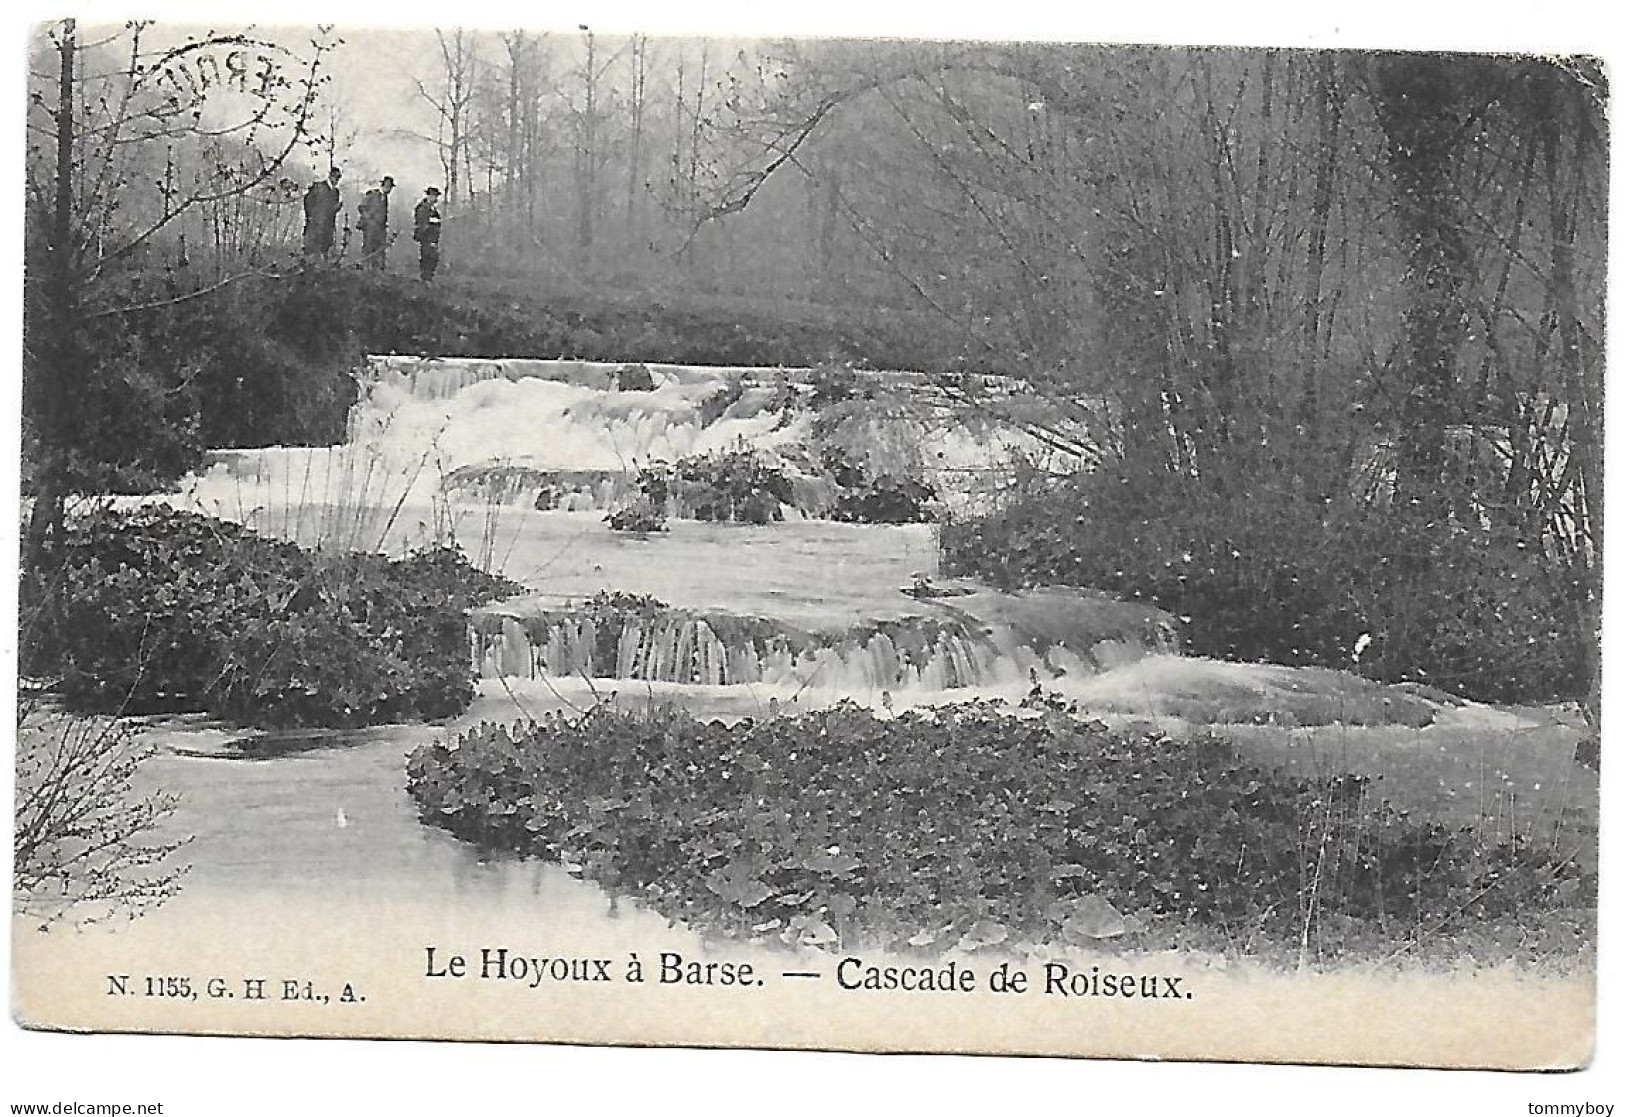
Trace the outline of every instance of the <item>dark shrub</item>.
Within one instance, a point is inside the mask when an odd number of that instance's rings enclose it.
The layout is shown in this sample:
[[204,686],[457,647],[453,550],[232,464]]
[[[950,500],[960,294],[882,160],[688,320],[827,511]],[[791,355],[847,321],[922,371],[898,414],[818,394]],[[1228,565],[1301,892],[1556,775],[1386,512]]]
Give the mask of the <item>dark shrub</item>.
[[358,393],[354,374],[364,355],[353,328],[353,293],[343,274],[313,271],[278,280],[250,280],[176,307],[131,316],[129,324],[153,362],[173,370],[194,409],[200,442],[208,447],[248,447],[272,445],[325,445],[343,441],[347,414]]
[[82,381],[85,393],[73,401],[67,429],[60,432],[74,449],[69,458],[72,488],[80,492],[142,493],[154,490],[197,467],[210,440],[209,420],[198,378],[207,371],[203,355],[184,346],[172,347],[166,339],[143,336],[118,317],[96,320],[87,331],[83,352],[90,367]]
[[923,481],[907,476],[871,475],[837,450],[825,450],[822,464],[836,487],[837,495],[829,516],[838,521],[860,523],[908,523],[927,522],[934,518],[932,505],[936,498],[935,490]]
[[103,315],[75,327],[74,351],[85,366],[78,393],[61,415],[42,416],[45,398],[31,381],[24,446],[25,466],[40,460],[43,447],[34,437],[48,418],[53,449],[65,452],[63,480],[72,493],[145,493],[164,486],[198,466],[205,447],[330,444],[342,440],[347,414],[358,393],[352,374],[362,355],[349,326],[343,285],[333,276],[303,275],[284,280],[250,280],[178,303]]
[[612,530],[631,533],[653,533],[667,530],[664,513],[646,499],[639,498],[615,510],[605,517],[605,521]]
[[1544,553],[1541,541],[1507,527],[1449,520],[1434,523],[1378,513],[1358,521],[1339,535],[1347,552],[1341,568],[1354,609],[1374,639],[1361,660],[1362,671],[1385,680],[1418,679],[1482,701],[1530,703],[1586,697],[1599,639],[1583,573]]
[[256,535],[234,524],[159,507],[98,515],[72,525],[61,550],[59,568],[25,577],[23,662],[26,673],[57,677],[64,702],[76,709],[107,711],[166,709],[202,710],[237,721],[269,726],[351,726],[452,715],[467,707],[473,692],[466,614],[475,605],[519,591],[519,586],[473,569],[458,552],[432,549],[398,561],[375,555],[323,555]]
[[863,394],[858,375],[851,366],[825,362],[814,368],[811,377],[811,403],[816,409],[858,398]]
[[743,397],[747,385],[742,374],[735,373],[730,375],[724,383],[701,399],[697,408],[701,426],[708,426],[716,422],[736,403]]
[[782,505],[790,502],[793,495],[788,477],[761,454],[747,448],[710,455],[697,455],[681,459],[669,466],[657,466],[640,470],[638,486],[649,506],[658,512],[705,521],[763,524],[783,519]]
[[[1035,488],[987,516],[944,526],[941,538],[945,571],[978,576],[1005,586],[1084,585],[1153,604],[1185,619],[1190,651],[1222,658],[1352,668],[1384,681],[1425,680],[1483,701],[1521,702],[1578,697],[1589,685],[1587,646],[1597,642],[1584,623],[1582,582],[1513,531],[1464,525],[1456,518],[1426,519],[1380,504],[1305,498],[1264,482],[1223,493],[1195,482],[1125,473],[1101,472]],[[1356,662],[1355,649],[1363,634],[1371,638]]]
[[[639,296],[631,298],[552,290],[539,297],[535,281],[455,278],[428,286],[404,277],[341,272],[359,301],[356,329],[367,352],[419,353],[443,356],[527,357],[759,367],[809,367],[823,361],[861,361],[884,367],[948,368],[963,360],[964,342],[924,317],[908,318],[873,307],[861,324],[848,309],[778,304],[765,309],[743,300],[690,299],[690,306],[670,306]],[[1004,354],[990,358],[1006,364]]]
[[852,706],[729,726],[670,711],[638,715],[603,706],[578,719],[555,715],[511,730],[484,724],[455,743],[421,747],[408,759],[408,787],[424,820],[484,847],[573,861],[612,888],[633,892],[671,918],[739,934],[779,932],[799,941],[832,942],[837,935],[943,949],[1008,937],[1051,942],[1094,933],[1103,910],[1225,929],[1256,928],[1280,947],[1309,941],[1334,952],[1353,935],[1390,943],[1547,902],[1563,880],[1580,876],[1546,853],[1511,844],[1487,848],[1469,833],[1412,821],[1376,801],[1365,781],[1351,775],[1309,782],[1251,766],[1217,739],[1174,740],[1153,732],[1113,730],[1048,710],[1018,718],[988,702],[880,718]]

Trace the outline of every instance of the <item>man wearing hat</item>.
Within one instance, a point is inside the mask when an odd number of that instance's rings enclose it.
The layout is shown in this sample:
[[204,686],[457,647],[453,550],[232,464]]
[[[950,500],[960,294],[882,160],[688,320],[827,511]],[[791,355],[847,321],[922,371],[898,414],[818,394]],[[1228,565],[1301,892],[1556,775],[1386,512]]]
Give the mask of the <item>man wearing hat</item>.
[[426,282],[433,280],[440,258],[440,240],[442,219],[438,206],[440,191],[438,187],[429,186],[414,211],[414,238],[420,245],[420,278]]
[[393,177],[385,176],[378,187],[368,191],[363,197],[357,208],[357,225],[362,235],[362,265],[376,270],[383,270],[387,248],[388,196],[394,185]]
[[339,185],[342,174],[338,167],[331,167],[326,181],[314,182],[304,195],[303,205],[305,222],[303,237],[305,255],[325,258],[331,251],[335,242],[336,219],[341,207]]

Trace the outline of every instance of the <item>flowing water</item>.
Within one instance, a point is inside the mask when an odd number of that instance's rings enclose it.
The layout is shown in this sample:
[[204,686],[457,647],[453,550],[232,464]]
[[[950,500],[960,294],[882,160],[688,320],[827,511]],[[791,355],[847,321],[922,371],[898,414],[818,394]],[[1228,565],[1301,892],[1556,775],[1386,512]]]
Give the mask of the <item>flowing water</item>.
[[[374,361],[343,446],[220,451],[168,501],[312,546],[401,552],[454,539],[477,564],[521,581],[533,594],[479,611],[470,627],[470,653],[485,695],[470,716],[517,717],[520,708],[499,703],[504,692],[526,694],[525,711],[533,714],[584,679],[633,680],[703,710],[744,712],[767,693],[826,702],[848,693],[875,702],[893,689],[919,697],[1022,687],[1030,676],[1090,673],[1175,643],[1168,617],[1083,593],[1012,596],[970,584],[940,584],[934,529],[926,525],[857,525],[809,519],[792,503],[781,522],[758,526],[673,521],[668,531],[644,537],[610,531],[602,510],[625,498],[644,464],[745,446],[788,454],[810,434],[808,412],[782,409],[782,372],[649,365],[654,390],[617,391],[618,366],[536,361],[426,361],[386,358]],[[160,748],[142,778],[182,796],[175,832],[194,836],[185,856],[195,866],[171,911],[198,913],[223,897],[301,892],[348,903],[424,901],[499,912],[547,907],[585,925],[656,917],[621,906],[556,866],[489,857],[419,822],[405,791],[404,756],[443,729],[390,726],[303,748],[250,754],[223,745],[228,731],[173,722],[151,730]],[[948,424],[885,432],[885,439],[914,438],[929,475],[949,502],[965,500],[964,476],[997,470],[1021,435]]]
[[[191,865],[178,894],[149,919],[200,919],[225,905],[243,905],[295,895],[310,906],[378,907],[449,906],[477,921],[525,912],[585,927],[631,921],[665,929],[665,920],[626,904],[615,904],[598,888],[571,875],[561,866],[483,852],[419,822],[405,787],[405,756],[415,747],[448,731],[429,726],[392,726],[361,732],[312,747],[250,759],[223,743],[230,735],[219,729],[166,726],[150,734],[160,751],[142,768],[141,781],[180,796],[180,809],[168,824],[169,832],[192,840],[176,857]],[[481,713],[502,717],[502,711],[487,703]]]
[[[455,539],[478,565],[526,584],[538,597],[482,613],[471,631],[472,662],[483,677],[587,676],[715,685],[790,683],[839,689],[962,688],[1109,666],[1140,650],[1171,648],[1175,641],[1168,617],[1081,593],[1034,610],[982,586],[957,586],[938,597],[937,545],[930,526],[848,524],[809,518],[794,501],[782,509],[785,521],[756,526],[674,520],[667,531],[645,536],[611,531],[602,512],[629,496],[640,466],[745,446],[777,455],[792,474],[816,423],[809,409],[784,406],[792,391],[784,371],[645,365],[653,390],[617,390],[623,366],[566,361],[379,358],[373,362],[345,444],[331,448],[222,451],[171,500],[306,544],[401,553],[416,546]],[[1020,431],[919,420],[919,411],[875,405],[876,419],[846,431],[895,457],[905,442],[949,505],[967,500],[963,477],[1000,471]],[[656,598],[661,607],[608,616],[589,601],[601,593]],[[895,391],[918,391],[906,374],[868,374]],[[1075,616],[1077,623],[1056,629],[1054,616]]]

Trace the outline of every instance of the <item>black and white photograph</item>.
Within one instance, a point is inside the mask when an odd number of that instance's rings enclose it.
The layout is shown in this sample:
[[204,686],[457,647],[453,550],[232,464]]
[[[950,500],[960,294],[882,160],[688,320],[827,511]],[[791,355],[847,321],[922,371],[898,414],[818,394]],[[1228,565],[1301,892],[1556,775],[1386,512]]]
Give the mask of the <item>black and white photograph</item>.
[[[1080,36],[646,31],[542,8],[509,24],[433,15],[295,24],[271,10],[186,18],[40,17],[21,34],[20,223],[11,1002],[24,1030],[982,1055],[1567,1072],[1592,1063],[1597,1011],[1610,68],[1601,50],[1317,45],[1087,41]],[[1505,1078],[1508,1113],[1604,1113],[1582,1075]],[[144,1104],[163,1095],[156,1081],[91,1100]]]

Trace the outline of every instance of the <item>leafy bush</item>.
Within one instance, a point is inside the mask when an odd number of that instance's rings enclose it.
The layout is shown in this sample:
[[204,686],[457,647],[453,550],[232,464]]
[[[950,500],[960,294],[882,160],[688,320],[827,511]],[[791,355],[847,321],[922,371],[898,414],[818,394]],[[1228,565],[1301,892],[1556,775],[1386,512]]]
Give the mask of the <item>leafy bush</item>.
[[1023,493],[989,516],[946,525],[941,534],[944,570],[1014,587],[1054,584],[1085,586],[1153,604],[1185,619],[1190,651],[1221,658],[1351,668],[1383,681],[1428,681],[1482,701],[1522,702],[1581,696],[1589,683],[1588,651],[1597,637],[1586,630],[1583,582],[1514,531],[1419,517],[1346,498],[1313,501],[1261,483],[1221,492],[1211,485],[1124,473],[1086,475]]
[[[117,317],[92,322],[83,332],[79,352],[85,367],[80,391],[57,419],[53,449],[66,452],[69,488],[77,492],[140,493],[159,487],[199,466],[207,440],[207,418],[201,411],[191,377],[196,369],[196,358],[183,347],[172,349],[162,340],[144,337]],[[23,459],[25,492],[32,489],[31,467],[44,458],[37,412],[44,404],[41,387],[32,381],[50,373],[31,370],[25,404]]]
[[745,448],[717,454],[685,457],[670,465],[641,469],[637,485],[649,505],[658,511],[705,521],[763,524],[783,519],[782,506],[792,500],[791,483],[784,473],[759,453]]
[[[57,398],[54,367],[31,357],[24,367],[23,493],[41,492],[48,472],[67,493],[151,493],[201,465],[205,448],[244,445],[326,445],[344,440],[346,416],[358,390],[353,375],[362,353],[350,329],[346,287],[332,275],[312,273],[282,280],[251,280],[176,304],[105,315],[59,328],[57,360],[75,363],[72,399]],[[48,328],[36,317],[29,326],[34,333]]]
[[771,399],[766,409],[780,413],[775,430],[786,428],[793,420],[794,414],[804,398],[802,390],[792,383],[785,371],[781,370],[774,375]]
[[354,297],[342,274],[316,269],[279,280],[249,281],[177,307],[133,316],[129,323],[143,360],[160,366],[177,379],[177,396],[192,408],[201,446],[327,445],[343,440],[346,416],[358,393],[353,373],[362,361],[362,348],[353,328]]
[[521,587],[473,569],[458,551],[429,550],[398,561],[375,555],[323,555],[256,535],[238,525],[163,508],[100,513],[72,525],[60,551],[60,567],[24,577],[24,671],[58,678],[63,700],[72,708],[97,711],[202,710],[237,721],[272,726],[350,726],[455,715],[473,699],[466,623],[469,609]]
[[1217,739],[1173,740],[1151,731],[1121,732],[1045,709],[1016,714],[984,702],[881,718],[852,706],[729,726],[666,710],[639,716],[602,706],[575,720],[558,714],[512,730],[486,723],[456,741],[421,747],[408,758],[408,786],[424,821],[484,847],[574,862],[611,889],[637,894],[668,917],[735,934],[779,934],[791,942],[821,944],[858,937],[939,949],[997,944],[1007,938],[1054,942],[1106,934],[1101,918],[1174,919],[1212,928],[1257,930],[1279,944],[1297,944],[1303,935],[1333,951],[1352,934],[1391,942],[1513,912],[1582,888],[1577,871],[1519,843],[1483,848],[1468,833],[1413,821],[1376,801],[1362,778],[1303,781],[1251,766]]
[[733,373],[720,386],[709,393],[700,400],[697,409],[701,426],[709,426],[717,421],[735,404],[743,397],[746,389],[746,381],[741,373]]
[[860,523],[909,523],[928,522],[934,518],[932,506],[937,494],[929,484],[911,476],[871,475],[838,451],[826,451],[823,463],[836,488],[836,499],[829,515],[837,521]]
[[1417,679],[1484,701],[1527,703],[1586,697],[1593,680],[1600,635],[1584,572],[1546,554],[1539,540],[1508,527],[1451,521],[1435,524],[1380,513],[1360,520],[1340,535],[1347,552],[1342,570],[1354,611],[1374,638],[1361,660],[1362,670],[1384,680]]
[[606,515],[605,521],[612,530],[631,533],[647,533],[666,531],[666,519],[663,512],[645,499],[637,499]]
[[1338,584],[1336,545],[1318,526],[1319,509],[1282,502],[1258,502],[1244,511],[1191,491],[1155,489],[1128,478],[1094,475],[1024,493],[990,515],[945,525],[941,537],[945,572],[980,576],[1002,586],[1078,585],[1153,604],[1187,621],[1191,651],[1226,658],[1267,660],[1291,665],[1352,663],[1353,644],[1361,631]]
[[811,376],[811,404],[819,409],[865,396],[858,376],[851,366],[824,362],[814,369]]
[[60,339],[79,368],[72,400],[57,400],[51,391],[52,370],[28,361],[24,452],[26,485],[33,490],[39,466],[49,454],[57,454],[61,484],[76,493],[151,492],[200,465],[205,447],[328,444],[342,440],[346,415],[358,392],[352,374],[361,352],[350,329],[345,288],[331,275],[313,273],[282,280],[252,280],[175,304],[105,315],[66,327],[72,336]]
[[[638,496],[605,519],[613,529],[632,532],[662,531],[668,513],[705,521],[763,524],[783,519],[783,505],[795,503],[796,493],[785,467],[757,451],[741,449],[712,455],[698,455],[642,469],[637,480]],[[934,520],[936,494],[930,485],[909,476],[872,475],[836,450],[828,450],[815,462],[809,453],[790,457],[791,466],[820,479],[819,498],[801,507],[806,513],[854,523],[914,523]]]

